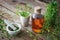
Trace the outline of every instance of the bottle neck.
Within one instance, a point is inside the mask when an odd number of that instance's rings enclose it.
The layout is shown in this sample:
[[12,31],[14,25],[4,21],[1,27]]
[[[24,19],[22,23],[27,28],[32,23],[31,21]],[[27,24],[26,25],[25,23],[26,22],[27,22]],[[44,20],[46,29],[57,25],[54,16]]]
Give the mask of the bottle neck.
[[34,19],[38,18],[39,18],[39,19],[44,17],[40,14],[35,14],[37,13],[33,14],[33,18],[36,18]]

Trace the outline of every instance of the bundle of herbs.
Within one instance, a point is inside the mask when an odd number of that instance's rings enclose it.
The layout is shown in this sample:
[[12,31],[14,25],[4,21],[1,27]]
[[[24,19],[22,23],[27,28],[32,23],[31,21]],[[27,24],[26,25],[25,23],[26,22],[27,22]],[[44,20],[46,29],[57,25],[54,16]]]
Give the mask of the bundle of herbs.
[[[24,7],[17,5],[16,10],[16,14],[20,16],[20,13],[22,13],[24,16],[27,15],[28,11],[30,13],[32,13],[33,10],[31,6],[27,4],[25,5],[24,6]],[[21,11],[22,11],[23,12],[21,12]]]
[[29,12],[23,11],[21,12],[19,12],[21,16],[26,17],[27,17],[29,16]]
[[50,2],[47,6],[47,10],[44,16],[45,21],[44,24],[44,29],[49,32],[50,30],[50,29],[54,28],[56,17],[58,13],[58,5],[56,1],[52,0],[52,2]]
[[6,30],[6,23],[5,25],[4,20],[0,19],[0,37],[5,37],[9,38],[9,35],[7,31]]
[[4,21],[0,19],[0,30],[4,29],[3,28],[3,26],[2,26],[4,22]]
[[60,39],[60,18],[56,17],[55,23],[54,28],[55,26],[53,34],[58,38]]
[[57,1],[53,0],[51,1],[53,2],[50,2],[47,6],[47,10],[44,16],[45,20],[44,25],[42,26],[44,26],[42,30],[42,34],[46,37],[46,40],[60,40],[60,28],[59,30],[60,26],[60,19],[56,16],[58,16],[58,5]]

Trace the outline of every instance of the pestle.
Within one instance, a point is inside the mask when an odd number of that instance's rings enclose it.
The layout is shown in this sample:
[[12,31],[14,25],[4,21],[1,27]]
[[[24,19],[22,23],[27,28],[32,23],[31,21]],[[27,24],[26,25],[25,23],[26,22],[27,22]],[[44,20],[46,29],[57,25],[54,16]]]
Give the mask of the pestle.
[[16,27],[13,26],[12,23],[11,24],[8,20],[4,20],[4,22],[8,25],[6,26],[10,26],[13,30],[16,30]]

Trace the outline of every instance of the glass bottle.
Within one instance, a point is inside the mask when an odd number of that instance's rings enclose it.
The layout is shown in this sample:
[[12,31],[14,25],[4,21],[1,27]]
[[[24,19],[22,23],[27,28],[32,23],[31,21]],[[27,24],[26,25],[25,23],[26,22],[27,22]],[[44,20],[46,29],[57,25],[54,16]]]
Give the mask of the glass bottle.
[[35,12],[32,17],[32,30],[36,33],[40,33],[42,28],[43,28],[44,18],[42,14],[41,13],[41,9],[38,9],[36,14]]

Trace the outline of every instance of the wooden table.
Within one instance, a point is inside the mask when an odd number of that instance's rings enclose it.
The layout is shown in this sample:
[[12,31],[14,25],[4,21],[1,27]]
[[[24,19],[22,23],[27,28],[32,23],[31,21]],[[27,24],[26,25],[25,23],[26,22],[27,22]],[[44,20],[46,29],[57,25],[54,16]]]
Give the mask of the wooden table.
[[[20,23],[20,19],[19,19],[19,16],[15,14],[16,13],[16,8],[15,8],[15,5],[16,3],[15,4],[13,2],[11,2],[11,0],[6,0],[4,1],[4,0],[0,0],[0,15],[2,15],[3,17],[1,17],[2,19],[6,19],[10,21],[15,22],[16,21],[17,23]],[[35,34],[35,33],[32,33],[34,36],[30,37],[30,35],[29,32],[28,33],[26,29],[28,29],[29,28],[29,31],[31,31],[31,29],[30,29],[31,27],[25,27],[25,29],[22,31],[22,33],[19,33],[16,37],[9,38],[10,40],[33,40],[34,39],[37,38],[37,40],[45,40],[43,36],[40,35],[40,34]],[[8,40],[8,38],[4,36],[4,35],[0,36],[0,40]],[[33,5],[33,7],[38,5],[38,3],[36,4],[35,1],[33,4],[35,3],[35,5]],[[45,10],[45,7],[44,7],[45,5],[43,6],[43,8]],[[0,33],[4,34],[1,31]],[[2,14],[4,14],[3,16]],[[1,12],[1,11],[3,11]],[[34,37],[36,37],[34,38]],[[30,3],[31,4],[31,3]],[[44,4],[44,3],[43,3]],[[42,4],[41,4],[42,5]],[[12,15],[11,15],[12,14]],[[0,34],[1,35],[1,34]]]

